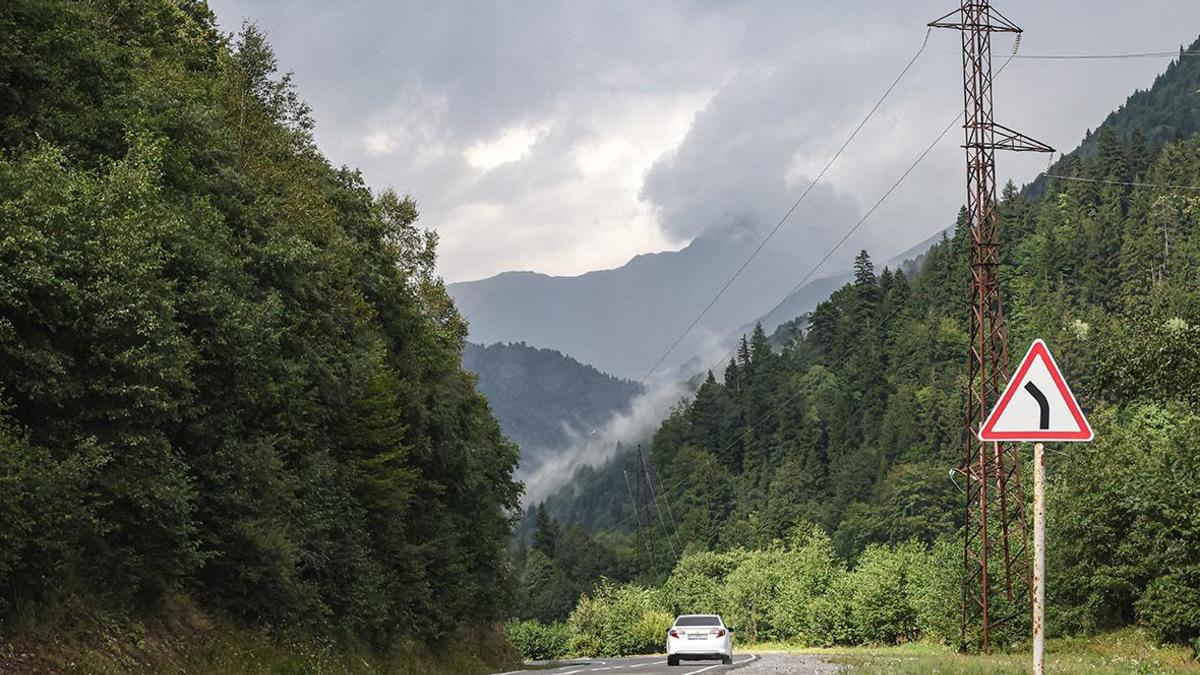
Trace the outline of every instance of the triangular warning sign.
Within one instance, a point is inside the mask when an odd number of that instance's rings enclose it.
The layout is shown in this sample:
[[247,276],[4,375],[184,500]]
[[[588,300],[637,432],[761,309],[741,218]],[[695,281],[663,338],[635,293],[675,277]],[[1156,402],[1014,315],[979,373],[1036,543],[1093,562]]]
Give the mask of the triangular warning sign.
[[1093,432],[1045,343],[1040,338],[1033,342],[978,434],[979,438],[984,441],[1092,441]]

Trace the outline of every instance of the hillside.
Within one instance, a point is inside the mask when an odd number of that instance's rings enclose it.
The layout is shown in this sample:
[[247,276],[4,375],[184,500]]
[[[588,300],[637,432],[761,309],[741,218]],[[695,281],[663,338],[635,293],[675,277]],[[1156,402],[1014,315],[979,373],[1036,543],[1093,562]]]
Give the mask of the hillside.
[[497,343],[487,346],[468,343],[463,352],[463,368],[476,374],[478,391],[485,396],[505,435],[521,448],[521,471],[533,472],[547,459],[605,423],[615,414],[626,411],[631,400],[643,390],[637,383],[612,377],[555,350],[534,348],[523,343]]
[[[1089,131],[1078,147],[1057,160],[1046,173],[1059,174],[1069,170],[1072,163],[1084,158],[1094,157],[1100,150],[1100,132],[1107,129],[1123,142],[1129,144],[1137,155],[1143,156],[1166,143],[1191,137],[1200,129],[1200,70],[1193,65],[1196,53],[1200,53],[1200,38],[1185,49],[1181,48],[1181,56],[1169,64],[1148,89],[1134,91],[1122,105],[1110,113],[1094,131]],[[1050,179],[1040,176],[1024,189],[1032,196],[1042,196]]]
[[[354,169],[332,167],[314,143],[312,119],[260,31],[248,24],[235,36],[222,35],[204,2],[24,0],[0,5],[0,410],[0,671],[28,656],[46,659],[79,629],[82,642],[115,658],[112,672],[125,671],[121,655],[181,633],[170,607],[183,606],[201,628],[215,621],[232,644],[243,638],[267,654],[269,640],[286,636],[321,653],[441,649],[464,633],[488,628],[507,610],[506,548],[521,487],[512,479],[518,457],[460,364],[466,326],[434,271],[436,237],[419,227],[416,204],[392,192],[372,193]],[[169,626],[139,634],[139,622]],[[318,660],[296,655],[290,669]]]

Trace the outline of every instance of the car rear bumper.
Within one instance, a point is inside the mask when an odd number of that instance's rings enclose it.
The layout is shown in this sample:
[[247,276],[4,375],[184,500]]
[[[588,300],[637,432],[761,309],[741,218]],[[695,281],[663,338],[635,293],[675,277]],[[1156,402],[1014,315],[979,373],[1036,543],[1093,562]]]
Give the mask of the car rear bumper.
[[722,641],[701,641],[673,640],[667,646],[668,655],[686,658],[719,658],[733,655],[731,646],[727,647]]

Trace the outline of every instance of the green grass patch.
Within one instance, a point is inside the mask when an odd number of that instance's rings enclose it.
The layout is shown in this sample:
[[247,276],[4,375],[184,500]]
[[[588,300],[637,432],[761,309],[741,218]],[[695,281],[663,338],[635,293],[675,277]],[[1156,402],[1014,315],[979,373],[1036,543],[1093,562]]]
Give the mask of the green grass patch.
[[[959,674],[1014,674],[1031,672],[1031,655],[1028,651],[983,655],[963,655],[946,646],[920,642],[896,646],[819,649],[775,643],[734,646],[741,651],[781,651],[826,656],[831,662],[848,665],[853,673],[924,674],[932,673]],[[1046,672],[1069,675],[1088,675],[1200,673],[1200,661],[1194,660],[1190,648],[1155,645],[1141,630],[1130,628],[1094,637],[1058,639],[1047,641]]]

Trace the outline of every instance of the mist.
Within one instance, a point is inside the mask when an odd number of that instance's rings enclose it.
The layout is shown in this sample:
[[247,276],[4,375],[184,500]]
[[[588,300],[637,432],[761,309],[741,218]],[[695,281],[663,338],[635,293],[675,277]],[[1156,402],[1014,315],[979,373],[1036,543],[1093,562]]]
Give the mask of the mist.
[[691,394],[684,383],[663,378],[649,384],[645,392],[632,399],[626,411],[615,413],[600,427],[589,431],[567,428],[572,440],[568,446],[559,450],[529,474],[518,473],[518,477],[525,485],[523,506],[539,503],[570,481],[575,472],[586,465],[595,468],[603,465],[613,457],[619,443],[626,447],[642,442],[648,444],[653,433],[672,408]]

